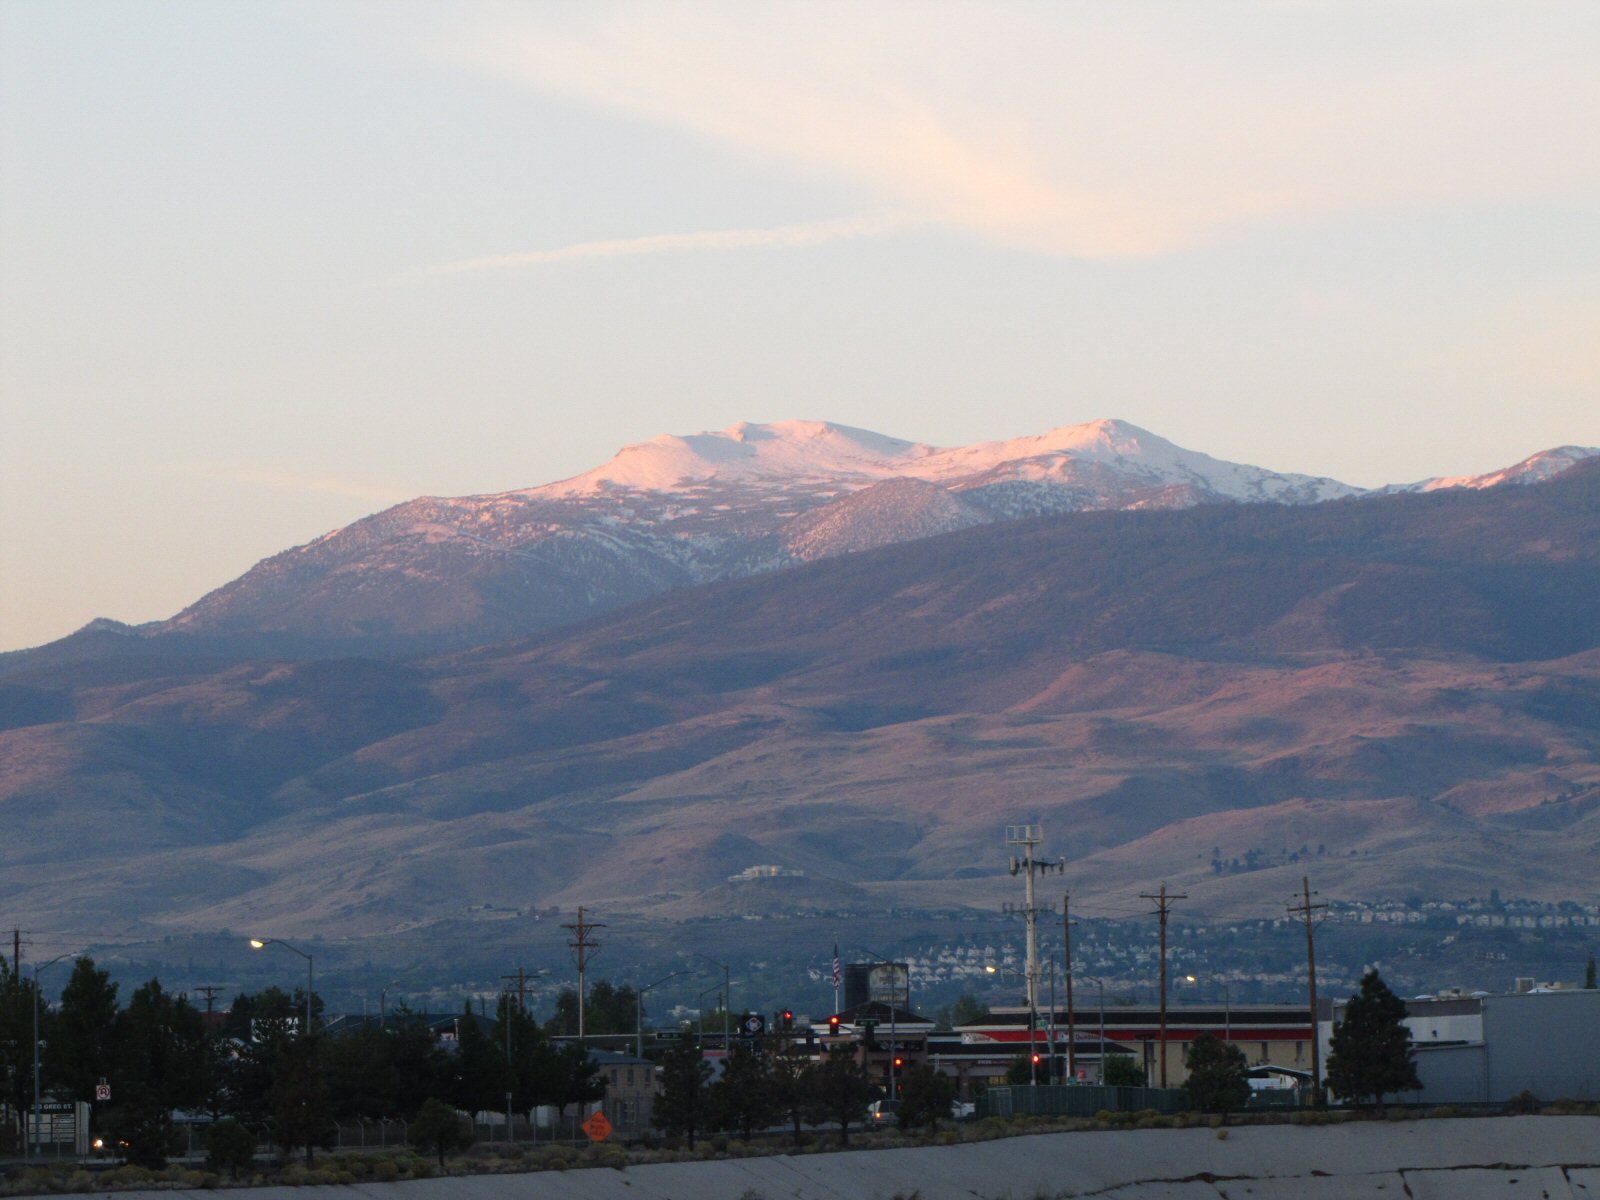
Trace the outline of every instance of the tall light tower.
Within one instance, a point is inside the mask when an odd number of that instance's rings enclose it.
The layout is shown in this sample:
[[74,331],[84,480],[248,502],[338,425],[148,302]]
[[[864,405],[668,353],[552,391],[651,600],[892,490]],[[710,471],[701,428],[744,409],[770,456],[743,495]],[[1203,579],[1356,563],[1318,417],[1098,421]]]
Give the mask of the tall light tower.
[[[1037,1083],[1037,1064],[1033,1062],[1038,1003],[1039,964],[1037,950],[1037,916],[1040,911],[1054,911],[1048,904],[1042,907],[1036,902],[1035,879],[1037,874],[1047,874],[1052,871],[1064,873],[1065,865],[1064,859],[1051,862],[1035,859],[1035,850],[1043,844],[1042,825],[1018,825],[1006,827],[1006,845],[1022,847],[1022,858],[1012,855],[1009,872],[1014,875],[1025,874],[1025,904],[1022,911],[1026,921],[1026,977],[1029,1014],[1029,1052],[1032,1083]],[[1012,913],[1018,911],[1014,905],[1006,904],[1005,911]]]

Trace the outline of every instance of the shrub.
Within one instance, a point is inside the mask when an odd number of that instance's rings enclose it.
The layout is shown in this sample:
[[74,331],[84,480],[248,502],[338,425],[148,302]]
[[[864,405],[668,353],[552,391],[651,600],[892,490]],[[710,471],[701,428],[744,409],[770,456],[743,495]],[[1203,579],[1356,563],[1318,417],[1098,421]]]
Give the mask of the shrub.
[[1225,1127],[1218,1127],[1215,1131],[1215,1136],[1217,1140],[1222,1141],[1228,1140],[1230,1135],[1230,1130]]
[[394,1182],[399,1178],[400,1170],[393,1160],[381,1159],[373,1165],[372,1175],[375,1180],[381,1182]]

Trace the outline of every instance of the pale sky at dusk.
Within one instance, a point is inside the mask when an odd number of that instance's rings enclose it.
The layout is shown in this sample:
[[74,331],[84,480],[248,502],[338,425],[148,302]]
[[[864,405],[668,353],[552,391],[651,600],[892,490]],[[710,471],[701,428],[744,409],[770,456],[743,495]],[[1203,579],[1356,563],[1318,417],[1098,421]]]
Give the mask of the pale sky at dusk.
[[754,421],[827,419],[941,446],[1004,438],[1115,416],[1212,456],[1369,485],[1488,470],[1557,444],[1600,445],[1600,4],[1395,0],[980,3],[408,3],[403,0],[4,0],[0,29],[0,650],[41,643],[102,615],[135,622],[165,617],[269,555],[399,500],[527,487],[587,470],[630,442]]

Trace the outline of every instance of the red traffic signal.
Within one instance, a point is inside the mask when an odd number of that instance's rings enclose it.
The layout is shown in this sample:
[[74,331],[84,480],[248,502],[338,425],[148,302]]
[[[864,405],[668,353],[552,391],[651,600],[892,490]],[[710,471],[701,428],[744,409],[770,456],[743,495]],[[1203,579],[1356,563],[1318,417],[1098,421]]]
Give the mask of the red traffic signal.
[[904,1063],[903,1058],[897,1055],[894,1059],[894,1065],[897,1069],[903,1067]]
[[829,1017],[829,1034],[836,1035],[840,1033],[841,1018],[836,1014]]
[[1036,1053],[1032,1055],[1032,1063],[1036,1065],[1040,1064],[1042,1060],[1042,1055]]

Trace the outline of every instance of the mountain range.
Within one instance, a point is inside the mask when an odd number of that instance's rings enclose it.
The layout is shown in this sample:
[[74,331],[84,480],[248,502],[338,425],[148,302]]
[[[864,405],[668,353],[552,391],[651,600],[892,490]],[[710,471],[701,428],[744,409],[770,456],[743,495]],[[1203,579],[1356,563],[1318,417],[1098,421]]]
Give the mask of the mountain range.
[[[411,502],[276,557],[155,628],[96,628],[0,663],[1,904],[41,927],[132,937],[269,922],[285,934],[330,927],[374,936],[478,908],[586,903],[680,919],[721,912],[990,904],[1006,825],[1039,820],[1082,891],[1114,904],[1166,878],[1215,912],[1254,910],[1311,868],[1326,895],[1486,894],[1490,879],[1530,897],[1587,894],[1600,828],[1600,462],[1576,447],[1540,454],[1504,472],[1363,494],[1341,484],[1217,462],[1115,421],[1018,441],[943,451],[830,425],[797,423],[651,441],[576,479],[501,496]],[[758,863],[800,872],[769,882],[728,879]],[[294,654],[261,654],[272,638],[301,639]]]
[[[825,422],[741,423],[721,432],[659,438],[623,449],[609,463],[567,480],[497,495],[414,499],[272,557],[147,632],[257,638],[257,645],[277,649],[435,649],[476,644],[556,628],[679,587],[732,578],[1007,519],[1097,510],[1175,508],[1227,501],[1302,504],[1355,496],[1360,490],[1334,481],[1218,461],[1120,421],[1102,420],[1013,440],[942,449]],[[1593,451],[1569,447],[1538,455],[1491,477],[1428,481],[1410,488],[1475,487],[1543,478]]]

